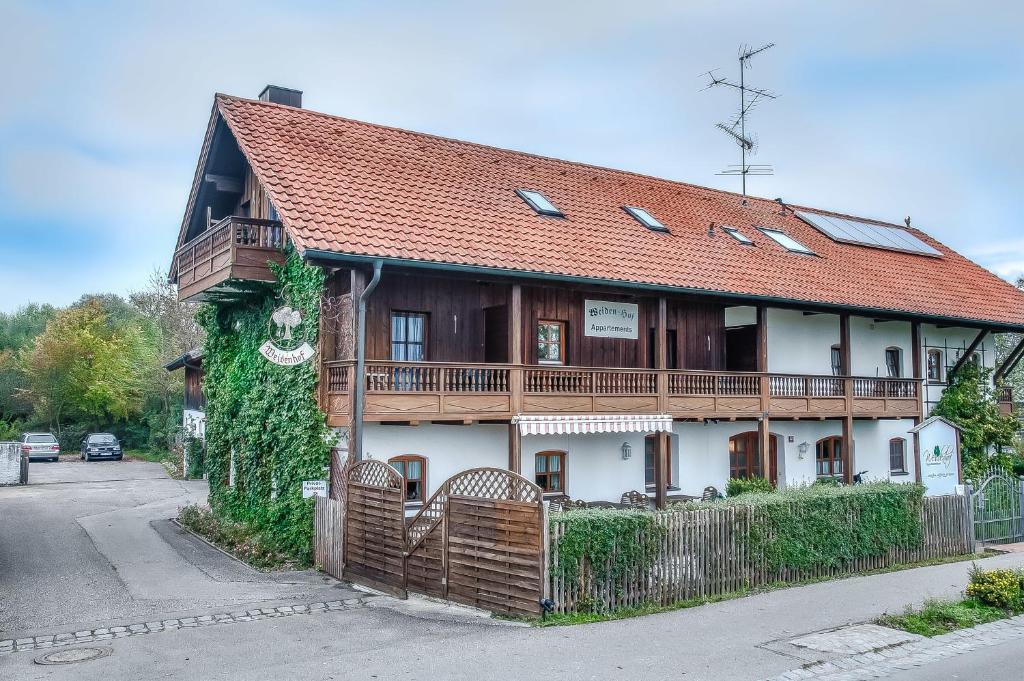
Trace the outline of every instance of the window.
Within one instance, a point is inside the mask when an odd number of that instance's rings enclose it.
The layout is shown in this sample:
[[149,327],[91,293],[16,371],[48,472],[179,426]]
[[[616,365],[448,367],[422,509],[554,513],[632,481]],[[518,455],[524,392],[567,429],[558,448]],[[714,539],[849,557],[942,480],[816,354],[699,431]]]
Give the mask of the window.
[[906,440],[902,438],[894,438],[889,441],[890,469],[890,473],[900,475],[907,473],[906,466]]
[[885,357],[887,372],[887,376],[891,378],[898,378],[902,377],[902,352],[900,348],[896,347],[890,347],[885,349]]
[[[764,477],[760,452],[759,433],[755,431],[749,431],[729,437],[730,479],[749,479],[757,477]],[[774,485],[777,479],[777,435],[769,434],[769,466],[768,479]]]
[[842,477],[843,473],[842,448],[843,439],[839,436],[831,436],[819,440],[816,445],[816,472],[818,478],[835,478]]
[[943,373],[943,359],[941,350],[934,349],[927,351],[927,377],[929,381],[936,382],[941,382]]
[[[656,460],[655,456],[657,435],[647,435],[645,438],[645,482],[646,486],[655,486],[655,466]],[[667,457],[666,476],[668,485],[671,486],[673,481],[672,470],[672,459],[671,455]]]
[[627,206],[623,206],[623,209],[635,219],[652,231],[669,232],[669,230],[652,215],[649,212],[642,208]]
[[426,354],[427,314],[418,312],[391,312],[391,360],[396,361],[425,361]]
[[785,248],[789,251],[803,254],[814,255],[813,251],[783,232],[778,230],[760,227],[758,229],[777,243]]
[[423,502],[426,497],[426,460],[423,456],[409,455],[402,455],[390,459],[388,463],[404,476],[406,483],[406,502]]
[[840,345],[839,344],[831,346],[831,362],[832,374],[835,376],[839,376],[843,375],[842,356]]
[[539,191],[520,189],[514,191],[532,208],[540,215],[558,217],[564,217],[564,214],[556,207]]
[[565,488],[564,479],[564,465],[565,453],[558,451],[545,451],[535,455],[535,482],[545,492],[564,492]]
[[279,215],[276,209],[268,197],[267,202],[267,210],[266,212],[268,220],[279,221],[280,219]]
[[754,245],[754,242],[737,229],[732,227],[725,226],[721,226],[721,230],[739,242],[744,245]]
[[540,320],[537,325],[537,343],[538,363],[545,364],[565,364],[565,332],[566,326],[565,322]]

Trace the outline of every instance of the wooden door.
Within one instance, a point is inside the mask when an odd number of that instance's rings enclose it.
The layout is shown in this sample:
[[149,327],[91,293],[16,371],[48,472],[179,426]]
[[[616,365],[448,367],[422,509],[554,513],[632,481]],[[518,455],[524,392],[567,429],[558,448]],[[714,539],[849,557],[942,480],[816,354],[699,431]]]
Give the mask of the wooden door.
[[507,363],[509,359],[509,314],[507,305],[501,305],[484,308],[484,360],[488,363]]

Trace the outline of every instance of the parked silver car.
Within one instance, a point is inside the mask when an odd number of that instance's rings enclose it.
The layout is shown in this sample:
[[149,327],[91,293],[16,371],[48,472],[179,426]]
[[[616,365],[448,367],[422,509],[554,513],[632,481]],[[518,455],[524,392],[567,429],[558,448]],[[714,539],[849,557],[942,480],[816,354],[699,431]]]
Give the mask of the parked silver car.
[[51,433],[25,433],[22,438],[21,445],[21,452],[28,455],[30,461],[38,461],[42,460],[57,461],[60,451],[58,440]]
[[95,459],[112,459],[121,460],[123,455],[121,445],[114,435],[107,433],[91,433],[82,440],[80,458],[86,461],[91,461]]

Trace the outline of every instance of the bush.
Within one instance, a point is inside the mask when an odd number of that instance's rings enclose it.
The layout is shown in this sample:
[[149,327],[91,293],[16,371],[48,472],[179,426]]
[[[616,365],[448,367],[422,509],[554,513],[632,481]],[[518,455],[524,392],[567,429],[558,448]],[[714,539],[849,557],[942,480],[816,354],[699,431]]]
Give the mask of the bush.
[[557,544],[558,556],[551,566],[551,573],[574,580],[583,571],[589,571],[599,578],[616,580],[632,571],[648,568],[659,553],[661,538],[667,530],[656,523],[654,514],[644,511],[594,508],[572,510],[552,515],[552,525],[558,521],[563,527],[563,533]]
[[752,515],[749,532],[743,538],[748,550],[760,556],[771,570],[790,569],[833,568],[844,566],[859,558],[882,555],[894,548],[916,548],[923,540],[921,521],[924,488],[920,485],[877,482],[853,486],[840,487],[817,485],[793,488],[774,493],[747,494],[713,502],[692,502],[682,507],[693,509],[726,506],[746,507]]
[[185,479],[197,479],[202,478],[205,471],[205,447],[202,439],[194,436],[189,436],[185,441],[183,445],[184,451],[187,455],[188,468],[184,473]]
[[776,491],[768,480],[762,477],[754,477],[752,478],[734,478],[729,480],[726,486],[726,496],[733,497],[748,493],[770,493]]
[[1019,609],[1024,608],[1024,588],[1022,582],[1024,576],[1021,572],[1005,569],[983,570],[976,565],[971,569],[970,580],[966,592],[968,597],[990,606],[1005,609]]
[[178,521],[183,526],[205,538],[252,566],[262,570],[269,570],[295,566],[289,556],[277,550],[257,531],[243,523],[232,522],[223,520],[214,515],[209,508],[196,505],[190,505],[179,509]]

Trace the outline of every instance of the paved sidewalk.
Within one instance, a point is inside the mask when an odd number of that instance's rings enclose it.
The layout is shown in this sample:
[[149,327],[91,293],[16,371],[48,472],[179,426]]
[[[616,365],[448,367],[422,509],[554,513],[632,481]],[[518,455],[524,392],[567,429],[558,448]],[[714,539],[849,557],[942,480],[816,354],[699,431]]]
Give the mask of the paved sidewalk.
[[[837,681],[859,664],[847,653],[824,650],[817,633],[871,621],[884,612],[896,612],[931,597],[955,598],[963,591],[971,563],[963,562],[797,587],[705,606],[639,618],[583,626],[544,628],[489,626],[469,620],[441,621],[433,611],[414,612],[405,603],[386,598],[372,598],[364,605],[323,612],[236,622],[230,626],[183,627],[102,641],[114,650],[107,658],[46,670],[45,679],[106,680],[113,678],[209,678],[258,680],[287,678],[326,679],[332,678],[518,680],[532,676],[579,679],[702,679],[718,681],[753,681],[815,668],[818,675],[835,673]],[[0,670],[20,679],[43,678],[43,671],[31,661],[39,652],[24,651],[0,655]],[[983,559],[986,568],[1024,566],[1024,553]],[[942,655],[921,649],[907,652],[920,655],[904,662],[926,664]],[[799,649],[788,642],[798,638],[811,645]],[[953,649],[968,643],[949,641]],[[875,676],[888,674],[877,668]],[[909,645],[925,645],[915,639]]]

